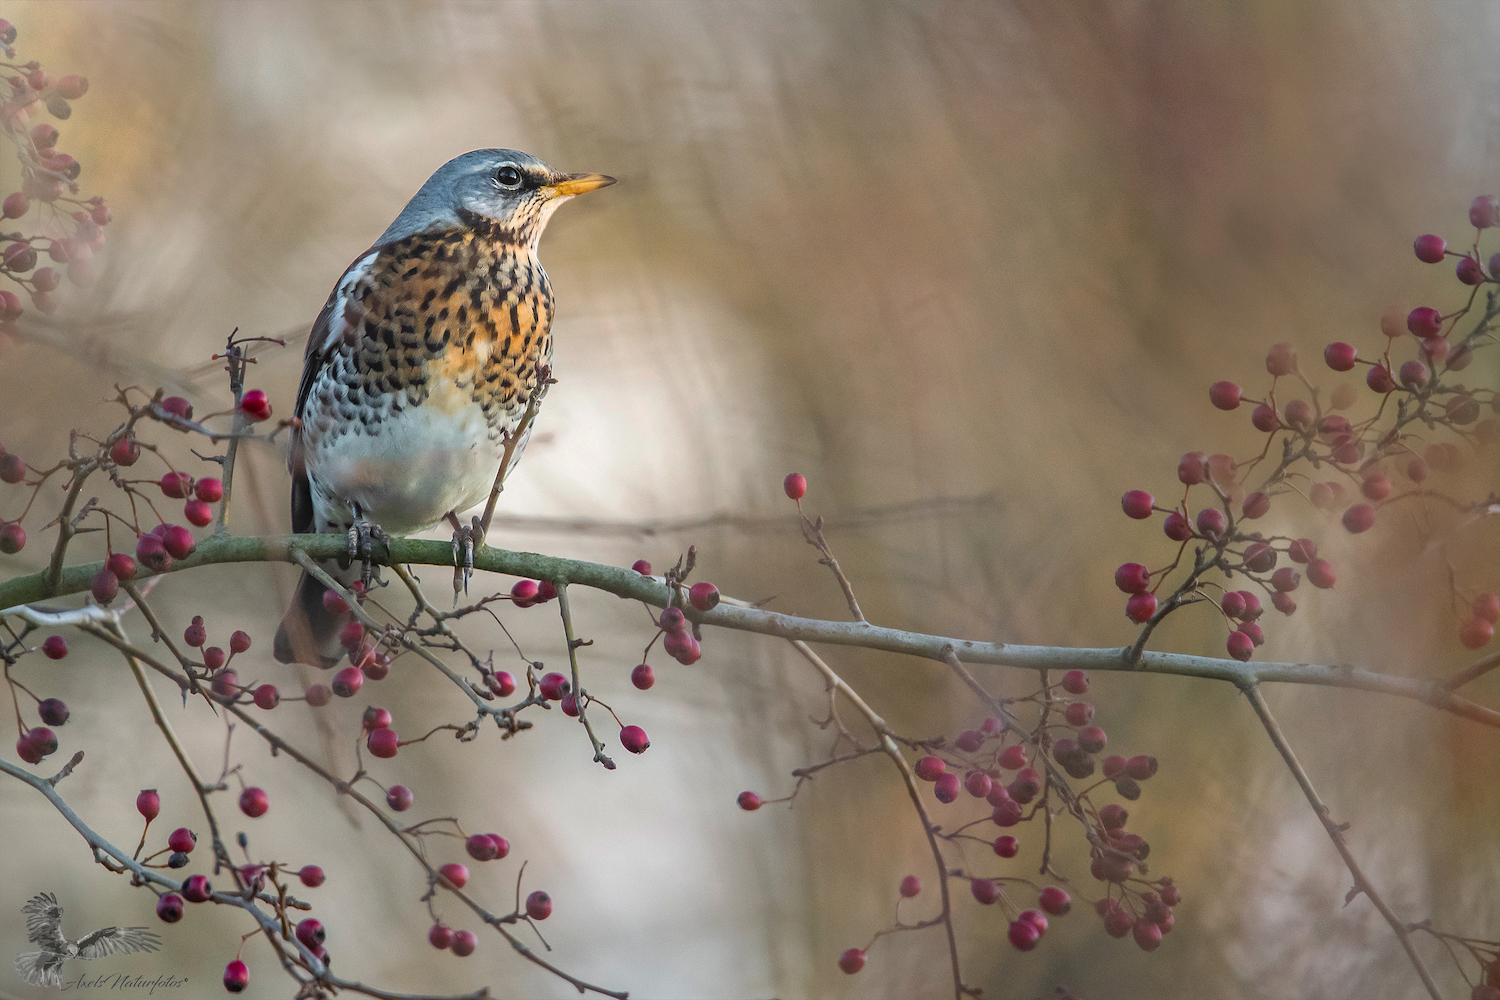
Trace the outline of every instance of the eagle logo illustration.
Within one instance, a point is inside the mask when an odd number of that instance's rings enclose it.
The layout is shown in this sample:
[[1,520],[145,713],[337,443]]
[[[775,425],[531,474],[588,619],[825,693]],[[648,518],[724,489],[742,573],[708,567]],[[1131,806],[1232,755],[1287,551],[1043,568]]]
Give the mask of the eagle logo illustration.
[[62,964],[69,959],[98,959],[118,953],[154,952],[161,947],[161,939],[155,932],[143,927],[108,927],[97,930],[75,941],[67,940],[62,933],[62,910],[54,894],[44,893],[34,897],[21,908],[26,917],[28,941],[42,950],[19,954],[14,962],[18,975],[27,983],[36,986],[57,986],[61,984],[60,971]]

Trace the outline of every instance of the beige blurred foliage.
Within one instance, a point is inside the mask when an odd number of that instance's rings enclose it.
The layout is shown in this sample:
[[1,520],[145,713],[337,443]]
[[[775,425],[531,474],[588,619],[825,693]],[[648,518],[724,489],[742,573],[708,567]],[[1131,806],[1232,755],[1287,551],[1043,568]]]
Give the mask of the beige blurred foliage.
[[[623,520],[727,512],[787,516],[779,534],[717,530],[635,539],[504,531],[499,544],[624,564],[643,556],[661,566],[696,542],[704,575],[730,592],[810,615],[844,615],[837,590],[800,540],[778,484],[789,469],[807,473],[814,512],[994,491],[997,508],[831,537],[873,621],[977,638],[1110,646],[1132,637],[1109,574],[1125,558],[1163,565],[1171,551],[1155,527],[1122,518],[1117,497],[1134,486],[1172,497],[1176,456],[1188,449],[1253,454],[1247,415],[1209,408],[1206,385],[1226,377],[1263,392],[1265,347],[1290,339],[1327,387],[1320,347],[1332,338],[1382,348],[1377,319],[1387,307],[1458,301],[1450,270],[1416,264],[1409,240],[1428,229],[1464,240],[1469,197],[1500,186],[1500,8],[1484,3],[979,2],[869,3],[554,0],[511,3],[8,3],[24,53],[92,80],[63,136],[114,211],[101,284],[0,352],[0,441],[39,463],[65,447],[69,427],[111,427],[113,383],[166,384],[208,413],[229,398],[208,357],[231,331],[290,338],[252,371],[281,415],[294,404],[302,336],[335,279],[439,163],[476,146],[521,147],[564,169],[608,171],[622,182],[561,212],[543,242],[559,303],[555,388],[501,513]],[[825,753],[820,684],[775,641],[711,633],[698,666],[662,668],[648,695],[625,679],[649,633],[638,608],[580,597],[587,685],[652,734],[652,751],[605,774],[576,730],[551,717],[518,740],[413,746],[379,773],[417,789],[415,816],[456,815],[515,844],[511,859],[475,868],[479,896],[504,909],[520,858],[558,906],[545,928],[557,962],[582,977],[644,997],[949,996],[939,931],[883,939],[858,978],[840,975],[833,959],[889,921],[898,878],[913,870],[934,886],[920,831],[887,764],[870,759],[818,778],[791,810],[736,811],[741,788],[783,795],[792,769]],[[1131,822],[1153,842],[1152,868],[1183,886],[1176,930],[1152,956],[1107,937],[1083,904],[1027,956],[1008,948],[999,910],[958,905],[969,979],[993,998],[1043,998],[1064,983],[1083,997],[1408,997],[1419,985],[1368,902],[1341,905],[1349,877],[1244,703],[1229,687],[1181,679],[1106,676],[1093,693],[1113,745],[1162,759]],[[1368,869],[1404,916],[1494,939],[1496,734],[1372,696],[1299,688],[1269,695]],[[241,731],[232,757],[274,803],[249,829],[254,854],[328,869],[315,900],[340,974],[394,990],[530,997],[574,995],[482,932],[477,955],[460,961],[426,946],[421,879],[391,839]],[[1305,594],[1294,619],[1271,618],[1264,657],[1362,664],[1431,677],[1463,665],[1441,551],[1423,550],[1397,516],[1357,542],[1308,507],[1280,500],[1267,526],[1319,538],[1342,568],[1337,591]],[[63,663],[26,662],[17,675],[74,706],[62,743],[89,756],[62,787],[79,811],[119,845],[137,838],[136,789],[162,789],[161,831],[202,822],[123,665],[81,639]],[[101,925],[154,922],[145,894],[104,873],[34,792],[0,782],[0,953],[25,943],[18,905],[36,891],[58,892],[73,936]],[[269,661],[270,636],[294,576],[288,568],[222,567],[167,580],[156,593],[173,622],[204,613],[215,640],[242,626],[256,639],[242,674],[294,688],[306,680]],[[893,723],[915,735],[957,731],[980,716],[934,665],[836,649],[829,658]],[[244,918],[199,907],[166,933],[166,954],[113,960],[110,969],[189,977],[181,996],[215,996]],[[462,700],[413,662],[377,687],[403,735],[464,716]],[[250,451],[232,523],[241,532],[285,531],[287,480],[278,448]],[[328,708],[322,728],[296,703],[272,716],[285,734],[349,772],[361,700]],[[564,651],[551,609],[507,614],[529,655],[554,663]],[[205,771],[223,759],[223,725],[196,706],[173,716]],[[1469,585],[1495,586],[1495,527],[1479,525],[1455,547]],[[1164,647],[1222,655],[1222,632],[1191,610],[1160,634]],[[256,999],[291,992],[263,942],[245,946]],[[1451,965],[1423,944],[1450,996],[1467,994]],[[1014,874],[1035,870],[1039,836],[1028,828]],[[1061,862],[1094,894],[1075,836]],[[13,568],[39,565],[46,535],[36,532]],[[0,996],[50,997],[0,973]],[[997,688],[1020,694],[1033,678],[989,671]],[[475,641],[509,658],[503,635],[474,628]],[[1492,454],[1465,484],[1494,483]],[[930,914],[931,888],[904,915]]]

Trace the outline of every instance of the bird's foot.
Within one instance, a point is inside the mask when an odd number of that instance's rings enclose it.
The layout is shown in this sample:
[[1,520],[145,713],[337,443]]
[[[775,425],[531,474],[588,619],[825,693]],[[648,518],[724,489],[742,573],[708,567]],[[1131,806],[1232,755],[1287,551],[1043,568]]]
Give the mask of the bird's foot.
[[364,589],[368,591],[372,577],[372,557],[376,540],[389,551],[387,535],[379,525],[369,520],[360,512],[356,511],[356,517],[348,533],[348,550],[351,560],[358,559],[361,565],[361,583]]
[[456,515],[450,513],[449,518],[454,527],[452,543],[455,572],[454,577],[455,605],[461,592],[467,594],[469,580],[472,574],[475,548],[484,546],[484,532],[479,517],[473,517],[470,525],[465,526],[460,523]]

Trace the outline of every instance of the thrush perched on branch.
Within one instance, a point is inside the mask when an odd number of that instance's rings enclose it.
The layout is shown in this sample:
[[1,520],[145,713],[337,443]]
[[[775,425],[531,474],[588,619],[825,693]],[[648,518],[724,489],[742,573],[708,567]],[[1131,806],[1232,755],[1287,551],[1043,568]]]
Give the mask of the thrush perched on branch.
[[[530,155],[502,148],[469,152],[446,163],[431,176],[375,244],[345,271],[311,329],[298,396],[290,456],[293,531],[349,533],[351,559],[329,569],[341,582],[369,576],[372,547],[385,535],[407,535],[448,520],[454,527],[456,563],[482,541],[493,506],[465,527],[457,516],[492,495],[503,462],[507,470],[520,458],[550,365],[552,290],[537,256],[538,240],[553,211],[568,198],[614,183],[604,174],[560,174]],[[329,667],[338,660],[341,618],[324,608],[325,586],[305,571],[275,639],[276,659]]]

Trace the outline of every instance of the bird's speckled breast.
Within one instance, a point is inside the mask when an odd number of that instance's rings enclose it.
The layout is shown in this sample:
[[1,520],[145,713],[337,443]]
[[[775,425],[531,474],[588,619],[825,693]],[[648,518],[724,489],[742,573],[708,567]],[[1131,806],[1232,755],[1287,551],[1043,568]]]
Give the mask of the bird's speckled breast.
[[355,504],[391,534],[420,530],[482,501],[491,486],[503,448],[503,435],[518,423],[537,385],[537,366],[551,359],[552,296],[545,272],[530,249],[499,241],[479,227],[410,236],[377,252],[336,293],[339,305],[327,329],[332,349],[312,385],[301,415],[305,455],[318,519],[330,528],[348,524]]

